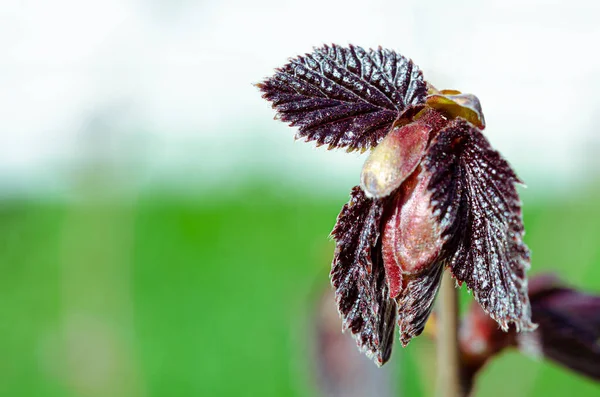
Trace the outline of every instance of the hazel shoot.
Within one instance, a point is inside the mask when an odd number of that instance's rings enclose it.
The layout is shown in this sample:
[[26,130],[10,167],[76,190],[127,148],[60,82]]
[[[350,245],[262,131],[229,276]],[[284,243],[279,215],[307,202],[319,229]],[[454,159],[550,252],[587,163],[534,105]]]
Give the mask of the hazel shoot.
[[421,333],[430,314],[443,272],[448,269],[459,285],[466,284],[484,313],[503,330],[533,331],[526,273],[530,266],[529,251],[523,240],[524,231],[520,200],[515,186],[521,182],[509,164],[490,144],[483,134],[485,121],[478,97],[455,90],[438,90],[425,80],[419,68],[409,59],[391,50],[381,48],[366,50],[357,46],[326,45],[289,61],[257,86],[276,111],[276,118],[297,128],[296,138],[350,151],[371,151],[362,169],[359,185],[352,188],[349,201],[342,209],[331,234],[336,246],[330,275],[344,329],[350,330],[360,348],[380,366],[390,358],[397,324],[402,346]]

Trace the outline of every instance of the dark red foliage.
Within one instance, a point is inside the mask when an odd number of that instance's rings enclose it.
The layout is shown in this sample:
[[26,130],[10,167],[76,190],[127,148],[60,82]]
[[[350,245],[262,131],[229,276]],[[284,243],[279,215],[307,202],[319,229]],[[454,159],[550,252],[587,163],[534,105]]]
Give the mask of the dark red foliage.
[[[424,81],[420,70],[408,59],[389,50],[367,50],[354,46],[345,48],[334,45],[315,49],[313,53],[294,58],[258,86],[277,111],[278,118],[298,127],[298,136],[334,147],[345,147],[349,150],[375,148],[365,163],[361,177],[361,185],[353,188],[350,202],[343,207],[332,234],[336,242],[331,278],[344,327],[350,330],[362,350],[379,364],[386,363],[391,352],[395,322],[399,324],[401,341],[404,346],[415,336],[421,333],[431,310],[444,268],[448,266],[459,283],[465,283],[485,311],[506,331],[512,323],[517,330],[533,330],[525,273],[529,266],[529,252],[524,243],[520,201],[515,186],[519,179],[506,161],[490,145],[481,132],[484,123],[479,100],[473,95],[451,90],[438,91]],[[435,93],[435,98],[427,102],[428,89]]]
[[486,312],[507,332],[510,323],[515,324],[517,330],[533,330],[527,291],[526,271],[529,267],[529,252],[523,241],[523,231],[520,202],[515,185],[519,180],[507,162],[490,145],[479,129],[462,119],[456,119],[438,134],[423,162],[424,168],[433,175],[429,187],[433,193],[432,199],[445,235],[444,254],[455,278],[473,291],[475,298]]
[[388,286],[385,281],[385,273],[379,245],[380,225],[385,200],[374,200],[366,198],[363,191],[357,186],[352,189],[350,202],[343,207],[331,236],[336,240],[336,247],[331,274],[331,280],[335,289],[338,308],[343,319],[343,327],[350,330],[355,337],[359,346],[369,357],[373,357],[381,365],[389,359],[393,342],[393,332],[395,327],[396,309],[395,302],[389,298]]
[[397,299],[399,309],[398,318],[398,322],[400,330],[400,339],[403,346],[407,346],[412,338],[421,334],[432,310],[435,296],[439,287],[444,267],[441,262],[435,262],[417,276],[407,277],[405,281],[404,287]]
[[421,72],[409,59],[387,49],[367,50],[356,46],[342,47],[333,45],[315,49],[313,53],[292,59],[272,76],[258,85],[265,99],[271,101],[281,120],[298,127],[298,137],[335,147],[346,147],[350,150],[372,148],[389,132],[393,123],[407,107],[424,103],[428,91]]

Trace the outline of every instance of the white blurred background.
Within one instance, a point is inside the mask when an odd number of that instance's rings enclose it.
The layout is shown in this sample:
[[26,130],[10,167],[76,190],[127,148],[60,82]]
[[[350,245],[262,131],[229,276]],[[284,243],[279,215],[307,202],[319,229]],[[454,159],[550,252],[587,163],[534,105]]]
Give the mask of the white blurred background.
[[475,93],[482,103],[487,123],[486,135],[516,168],[532,192],[562,192],[595,179],[600,168],[597,112],[600,107],[599,2],[580,0],[558,1],[391,1],[387,0],[330,2],[308,0],[300,2],[272,1],[111,0],[97,1],[3,1],[0,12],[0,195],[43,192],[68,193],[72,174],[81,166],[98,163],[114,165],[125,186],[146,187],[160,186],[205,193],[219,187],[228,188],[257,173],[320,194],[345,192],[356,183],[363,159],[356,154],[330,153],[311,144],[293,143],[294,130],[273,119],[274,113],[251,84],[259,81],[291,57],[326,43],[354,44],[366,47],[385,46],[412,58],[435,86]]

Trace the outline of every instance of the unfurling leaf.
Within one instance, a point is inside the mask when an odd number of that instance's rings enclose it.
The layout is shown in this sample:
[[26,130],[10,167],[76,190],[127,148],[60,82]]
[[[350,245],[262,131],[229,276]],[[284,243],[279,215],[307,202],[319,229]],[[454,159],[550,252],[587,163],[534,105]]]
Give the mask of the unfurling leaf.
[[427,189],[429,180],[419,169],[403,185],[395,195],[391,204],[391,212],[386,219],[383,231],[382,246],[384,261],[389,288],[392,299],[398,296],[402,288],[401,279],[407,275],[415,276],[427,269],[438,257],[442,249],[441,228],[438,221],[433,213],[433,209],[430,203],[430,193]]
[[428,187],[431,174],[423,173],[420,166],[401,186],[389,206],[393,209],[385,221],[382,240],[382,248],[387,281],[391,298],[396,299],[398,310],[398,322],[400,330],[400,340],[405,347],[413,337],[421,333],[432,308],[434,299],[439,286],[444,266],[438,259],[443,245],[441,225],[434,214]]
[[355,338],[359,347],[380,366],[389,359],[392,347],[396,316],[396,304],[389,296],[379,241],[379,230],[384,204],[383,200],[374,200],[367,198],[359,186],[353,188],[350,201],[342,209],[338,217],[336,225],[331,233],[336,242],[336,249],[332,265],[331,278],[335,290],[338,309],[342,317],[344,329],[349,329]]
[[454,277],[460,282],[465,282],[474,293],[475,298],[486,312],[506,331],[512,322],[518,330],[531,330],[535,328],[531,321],[531,311],[527,290],[526,271],[529,267],[529,252],[523,241],[523,230],[520,202],[515,185],[519,180],[509,165],[490,145],[478,128],[460,118],[453,121],[439,133],[423,161],[424,167],[433,174],[429,187],[433,193],[432,202],[436,209],[448,240],[443,248]]
[[385,49],[367,50],[356,46],[342,47],[334,45],[315,49],[312,53],[292,59],[272,76],[258,85],[265,99],[271,101],[281,120],[299,127],[297,137],[334,147],[346,147],[350,150],[363,150],[376,146],[390,130],[395,120],[409,107],[424,104],[427,93],[427,88],[421,72],[412,61],[390,50]]
[[442,263],[437,262],[428,267],[421,273],[416,276],[407,276],[404,281],[404,286],[396,300],[399,308],[398,323],[400,330],[400,339],[403,346],[407,346],[412,338],[421,334],[433,307],[433,303],[437,292],[439,288],[444,267]]

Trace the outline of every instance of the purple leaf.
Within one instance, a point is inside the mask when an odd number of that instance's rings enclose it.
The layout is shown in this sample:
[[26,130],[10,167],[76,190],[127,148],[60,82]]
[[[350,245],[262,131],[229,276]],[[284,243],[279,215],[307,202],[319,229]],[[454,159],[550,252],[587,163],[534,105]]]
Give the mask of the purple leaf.
[[394,121],[399,118],[404,110],[414,105],[424,104],[427,93],[427,88],[421,72],[410,60],[390,50],[380,48],[367,51],[360,47],[351,45],[347,48],[333,45],[315,49],[312,53],[292,59],[272,76],[258,85],[265,99],[271,101],[281,120],[299,128],[297,137],[311,141],[315,140],[318,145],[328,144],[329,148],[346,147],[350,150],[364,150],[375,146],[390,130]]
[[370,200],[358,186],[352,189],[350,202],[343,207],[338,217],[337,222],[331,234],[337,243],[332,265],[331,280],[335,290],[338,309],[343,320],[343,329],[349,329],[355,338],[359,347],[380,366],[389,359],[392,347],[396,316],[396,304],[389,296],[379,239],[379,231],[383,208],[383,200]]
[[425,269],[425,271],[415,276],[409,276],[404,279],[404,286],[396,300],[398,307],[398,322],[400,330],[400,339],[403,346],[406,347],[412,338],[421,334],[432,310],[435,297],[439,287],[444,267],[441,263],[435,263]]
[[510,323],[514,324],[517,330],[530,330],[535,327],[531,322],[531,311],[527,290],[526,271],[529,267],[529,252],[523,241],[523,228],[520,202],[515,185],[519,180],[509,165],[490,145],[479,129],[462,119],[456,119],[438,134],[423,161],[424,167],[433,174],[429,187],[432,192],[432,203],[437,211],[447,239],[444,252],[454,276],[460,283],[465,282],[474,293],[475,298],[486,312],[506,331]]

